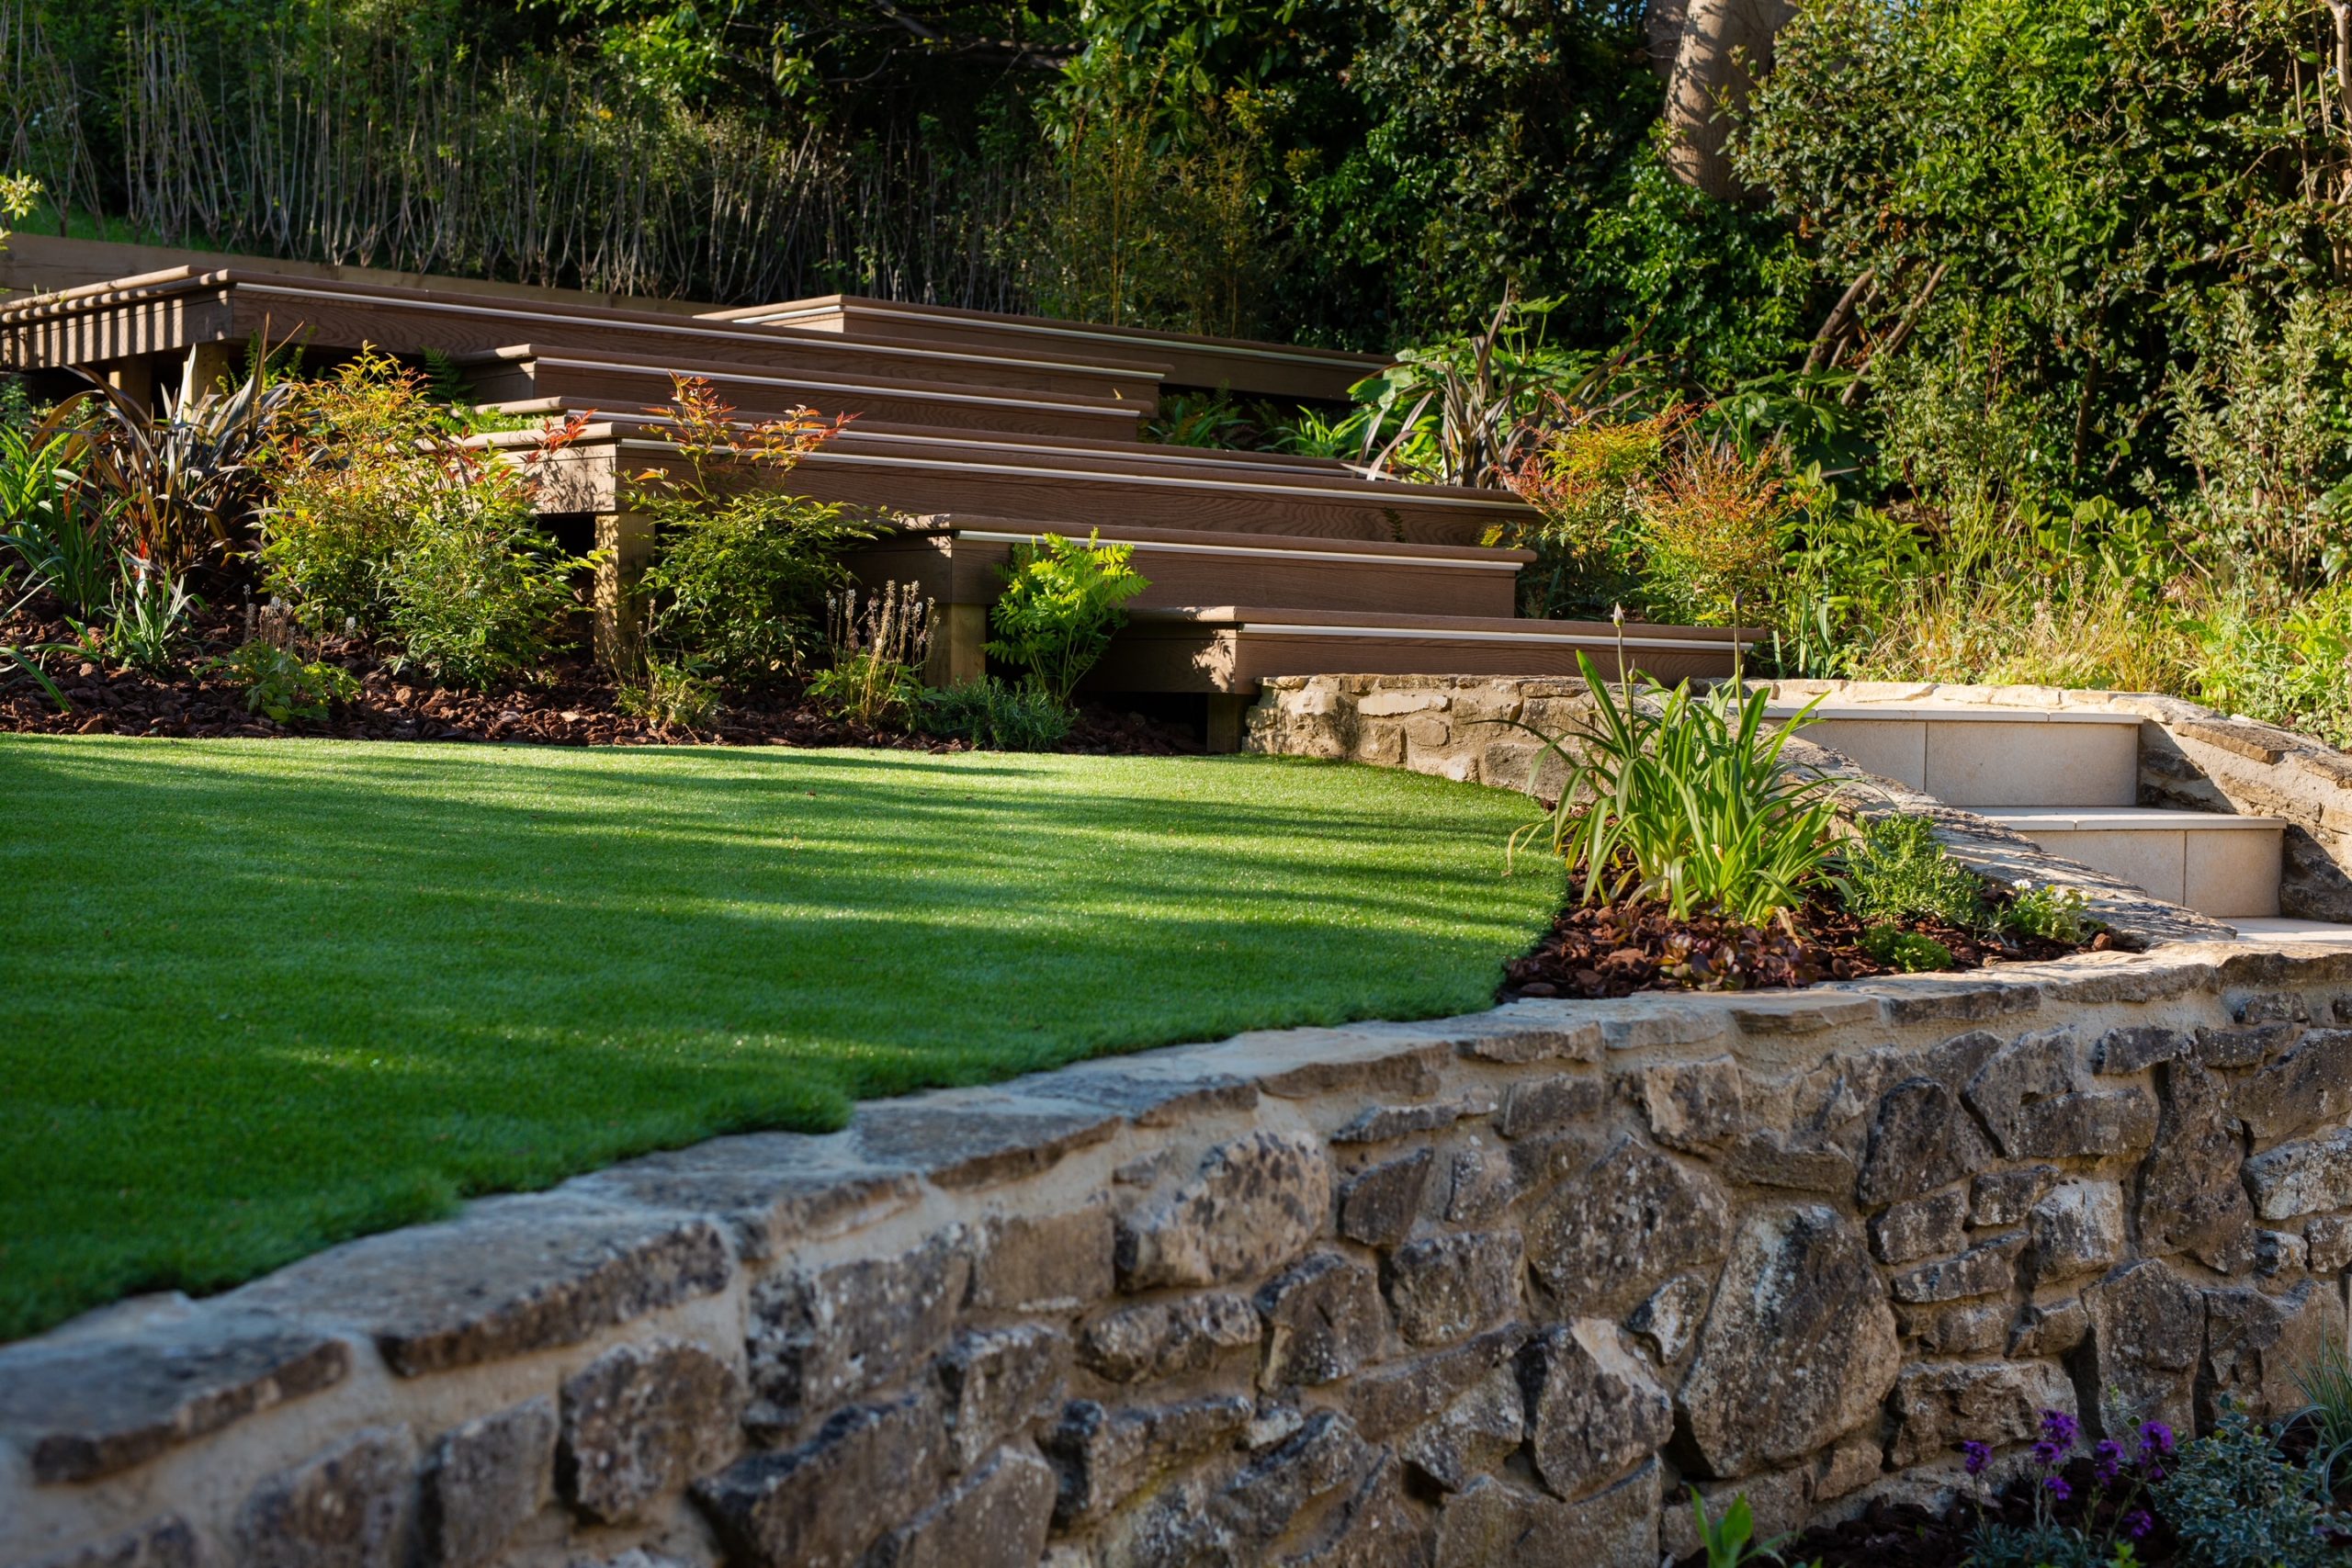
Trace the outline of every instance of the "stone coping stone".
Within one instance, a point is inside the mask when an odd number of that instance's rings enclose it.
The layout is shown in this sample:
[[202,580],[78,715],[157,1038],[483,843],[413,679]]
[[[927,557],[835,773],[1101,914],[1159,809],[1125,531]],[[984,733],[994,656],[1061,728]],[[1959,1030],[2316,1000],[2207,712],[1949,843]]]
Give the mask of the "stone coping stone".
[[541,1192],[475,1200],[447,1220],[358,1238],[203,1303],[168,1296],[117,1303],[34,1339],[0,1348],[0,1441],[19,1451],[36,1485],[83,1483],[124,1472],[249,1416],[342,1382],[371,1353],[394,1378],[411,1379],[584,1343],[614,1328],[737,1288],[761,1261],[909,1209],[928,1190],[959,1191],[1021,1180],[1105,1145],[1124,1127],[1246,1122],[1269,1096],[1312,1113],[1316,1097],[1339,1096],[1352,1118],[1368,1092],[1398,1109],[1397,1127],[1493,1114],[1493,1096],[1442,1091],[1441,1069],[1546,1062],[1589,1066],[1618,1055],[1685,1061],[1733,1053],[1786,1065],[1815,1032],[1859,1026],[1948,1033],[1953,1024],[2032,1013],[2046,1003],[2142,1003],[2199,989],[2245,996],[2352,981],[2352,950],[2233,943],[2092,953],[1958,976],[1892,976],[1771,994],[1647,993],[1612,1001],[1522,1000],[1458,1018],[1245,1033],[1227,1040],[1094,1060],[986,1088],[943,1090],[862,1105],[843,1133],[737,1134],[623,1162]]

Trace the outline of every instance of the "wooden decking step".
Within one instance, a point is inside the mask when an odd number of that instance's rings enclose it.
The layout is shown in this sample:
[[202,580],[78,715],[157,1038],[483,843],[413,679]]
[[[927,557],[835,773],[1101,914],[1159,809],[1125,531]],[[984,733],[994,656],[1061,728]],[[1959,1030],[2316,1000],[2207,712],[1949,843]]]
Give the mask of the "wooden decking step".
[[634,412],[668,403],[675,377],[708,379],[718,395],[751,418],[806,405],[826,414],[849,413],[871,422],[916,429],[979,430],[1026,435],[1133,441],[1145,412],[1141,403],[1107,397],[981,388],[971,384],[785,369],[676,355],[634,355],[519,344],[460,358],[475,399],[498,412],[562,413],[582,409]]
[[[1470,616],[1364,614],[1221,605],[1140,610],[1115,641],[1090,683],[1105,690],[1158,690],[1227,694],[1253,692],[1270,676],[1311,674],[1436,674],[1475,676],[1574,675],[1580,652],[1614,676],[1621,645],[1619,630],[1609,624]],[[1628,668],[1666,682],[1727,677],[1733,672],[1736,646],[1754,642],[1727,629],[1633,626],[1624,627],[1622,645]]]
[[1354,384],[1386,367],[1385,355],[1130,327],[1080,322],[842,295],[834,295],[709,312],[708,319],[826,330],[854,337],[887,338],[1018,353],[1043,346],[1096,362],[1162,368],[1170,384],[1202,389],[1225,389],[1238,394],[1344,402]]

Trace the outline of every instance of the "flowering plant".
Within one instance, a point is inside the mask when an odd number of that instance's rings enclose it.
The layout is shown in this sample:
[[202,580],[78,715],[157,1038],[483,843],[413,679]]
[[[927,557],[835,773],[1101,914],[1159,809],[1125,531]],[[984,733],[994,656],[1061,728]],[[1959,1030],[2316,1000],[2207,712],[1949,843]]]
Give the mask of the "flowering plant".
[[[1987,1568],[2012,1562],[2062,1568],[2102,1568],[2138,1562],[2134,1545],[2154,1532],[2157,1519],[2144,1504],[2146,1490],[2163,1478],[2177,1447],[2174,1430],[2163,1421],[2147,1420],[2124,1439],[2104,1438],[2083,1450],[2080,1422],[2069,1411],[2044,1409],[2023,1475],[2032,1485],[2032,1524],[2010,1525],[1986,1517],[1987,1496],[1979,1494],[1974,1562]],[[1968,1476],[1984,1486],[1995,1454],[1989,1443],[1971,1440],[1961,1445]],[[2059,1521],[2060,1505],[2069,1505],[2070,1524]]]

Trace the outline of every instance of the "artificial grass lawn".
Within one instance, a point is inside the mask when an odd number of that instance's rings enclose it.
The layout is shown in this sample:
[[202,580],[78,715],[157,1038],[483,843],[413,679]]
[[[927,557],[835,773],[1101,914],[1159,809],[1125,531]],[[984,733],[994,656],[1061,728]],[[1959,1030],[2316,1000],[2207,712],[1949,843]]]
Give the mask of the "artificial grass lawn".
[[1530,810],[1518,796],[1396,772],[1267,759],[1111,759],[768,750],[616,750],[0,737],[0,1337],[19,1336],[132,1290],[221,1288],[354,1234],[434,1216],[465,1194],[539,1186],[630,1154],[748,1127],[834,1128],[856,1098],[1004,1077],[1092,1055],[1274,1026],[1441,1014],[1486,1005],[1500,972],[1555,913],[1563,887],[1555,869],[1504,876],[1504,837]]

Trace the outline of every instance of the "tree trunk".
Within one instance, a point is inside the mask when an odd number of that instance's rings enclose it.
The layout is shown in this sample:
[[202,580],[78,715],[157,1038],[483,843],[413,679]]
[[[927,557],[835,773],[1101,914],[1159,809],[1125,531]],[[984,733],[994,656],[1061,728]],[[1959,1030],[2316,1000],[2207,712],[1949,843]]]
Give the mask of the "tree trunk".
[[1652,60],[1659,59],[1668,29],[1679,20],[1679,38],[1668,79],[1664,117],[1672,133],[1666,153],[1668,167],[1687,185],[1721,199],[1733,199],[1749,194],[1734,175],[1725,151],[1733,118],[1755,80],[1770,68],[1775,35],[1794,13],[1793,0],[1651,0],[1649,23]]

